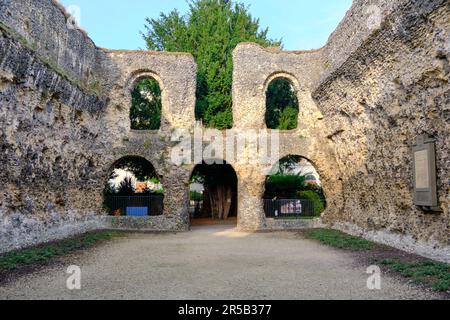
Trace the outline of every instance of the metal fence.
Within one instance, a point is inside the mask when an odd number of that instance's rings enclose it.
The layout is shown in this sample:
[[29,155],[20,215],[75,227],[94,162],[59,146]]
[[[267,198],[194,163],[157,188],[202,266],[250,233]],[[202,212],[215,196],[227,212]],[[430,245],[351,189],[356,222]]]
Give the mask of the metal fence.
[[314,205],[313,201],[309,200],[293,199],[273,200],[269,200],[265,199],[264,202],[264,208],[267,218],[277,218],[281,219],[286,218],[293,218],[312,217],[316,216],[314,209]]
[[159,216],[163,214],[164,205],[163,207],[164,195],[143,195],[141,196],[105,196],[105,205],[108,210],[110,215],[119,216]]

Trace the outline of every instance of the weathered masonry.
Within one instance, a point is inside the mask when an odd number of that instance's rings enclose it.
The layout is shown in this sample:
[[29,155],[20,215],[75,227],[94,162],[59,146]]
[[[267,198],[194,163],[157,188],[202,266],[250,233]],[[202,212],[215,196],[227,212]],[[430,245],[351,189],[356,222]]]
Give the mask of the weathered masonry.
[[[184,53],[162,53],[143,51],[116,51],[100,49],[81,31],[70,27],[63,9],[53,0],[0,0],[0,252],[65,237],[89,230],[105,228],[137,228],[145,230],[184,231],[189,229],[188,202],[188,185],[194,164],[178,165],[169,159],[178,142],[171,139],[175,129],[195,130],[195,115],[196,64],[192,56]],[[233,98],[234,130],[265,129],[265,93],[270,82],[280,77],[288,79],[296,89],[300,108],[297,129],[280,132],[280,157],[291,154],[305,157],[315,165],[323,180],[328,205],[321,222],[384,243],[444,261],[450,261],[450,155],[449,151],[450,137],[450,2],[446,0],[356,0],[344,19],[323,48],[313,51],[285,52],[248,43],[239,44],[234,53]],[[161,179],[165,189],[164,215],[142,219],[107,217],[102,207],[102,191],[112,164],[126,156],[140,156],[151,162]],[[258,165],[231,163],[238,177],[238,227],[249,230],[301,228],[301,222],[265,219],[262,197],[266,177]],[[437,211],[428,212],[415,205],[413,149],[417,136],[430,136],[435,143],[436,163]],[[157,80],[162,91],[162,119],[159,131],[134,131],[130,129],[130,93],[136,81],[149,76]],[[369,8],[376,8],[380,21],[373,21]]]

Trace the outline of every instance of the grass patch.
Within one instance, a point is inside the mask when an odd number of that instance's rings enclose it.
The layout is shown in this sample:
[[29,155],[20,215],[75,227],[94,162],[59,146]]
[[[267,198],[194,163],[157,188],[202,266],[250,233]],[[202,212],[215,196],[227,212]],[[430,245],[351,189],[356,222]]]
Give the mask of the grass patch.
[[299,217],[278,217],[272,219],[279,220],[315,220],[320,218],[320,216],[303,216]]
[[46,263],[55,258],[63,256],[78,250],[89,248],[101,242],[109,240],[120,235],[116,232],[108,232],[103,232],[89,233],[76,238],[64,240],[57,242],[40,246],[11,252],[0,256],[0,272],[5,271],[7,272],[15,270],[21,267]]
[[370,250],[374,248],[374,243],[359,237],[351,236],[342,232],[336,230],[328,229],[314,229],[316,230],[311,230],[306,233],[307,237],[320,241],[323,244],[331,246],[336,248],[355,251]]
[[362,238],[349,235],[339,231],[330,229],[314,229],[306,232],[305,235],[309,238],[317,240],[323,244],[331,246],[336,248],[354,251],[368,251],[357,256],[365,256],[371,263],[380,265],[405,278],[410,280],[412,283],[428,287],[438,292],[450,292],[450,265],[446,263],[437,262],[428,259],[406,254],[404,252],[376,244]]
[[390,259],[382,261],[382,264],[392,270],[397,272],[404,277],[411,279],[414,283],[428,285],[432,287],[434,291],[446,292],[450,290],[450,265],[445,263],[441,263],[427,260],[411,262],[405,262]]

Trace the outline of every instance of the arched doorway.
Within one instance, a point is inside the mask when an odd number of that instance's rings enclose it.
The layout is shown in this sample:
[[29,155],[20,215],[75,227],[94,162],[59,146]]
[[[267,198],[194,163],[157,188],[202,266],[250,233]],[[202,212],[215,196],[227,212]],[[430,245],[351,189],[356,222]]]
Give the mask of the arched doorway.
[[110,169],[109,175],[104,190],[104,206],[110,216],[132,216],[136,217],[155,216],[163,215],[164,189],[159,176],[158,176],[154,167],[149,161],[144,158],[135,156],[127,156],[116,161]]
[[215,161],[212,165],[204,162],[195,167],[191,176],[189,189],[190,193],[189,213],[192,225],[211,224],[237,224],[238,206],[237,207],[238,199],[237,175],[232,166],[223,161]]
[[319,174],[312,162],[305,158],[297,155],[289,155],[279,160],[266,179],[264,197],[264,210],[267,218],[284,219],[308,219],[321,216],[326,207],[326,200]]

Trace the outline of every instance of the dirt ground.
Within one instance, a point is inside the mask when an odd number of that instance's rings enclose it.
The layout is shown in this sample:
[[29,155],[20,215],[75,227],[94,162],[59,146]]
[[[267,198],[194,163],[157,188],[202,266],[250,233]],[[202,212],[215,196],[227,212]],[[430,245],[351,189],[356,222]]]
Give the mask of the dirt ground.
[[[367,266],[354,254],[324,246],[301,236],[298,232],[248,233],[237,232],[232,225],[195,226],[191,232],[174,234],[129,234],[86,251],[65,257],[60,263],[21,277],[0,287],[0,299],[194,299],[387,299],[442,299],[441,295],[409,284],[387,273],[381,274],[381,290],[368,290],[367,285]],[[81,267],[81,290],[68,290],[66,285],[67,277],[66,270],[71,264]]]

